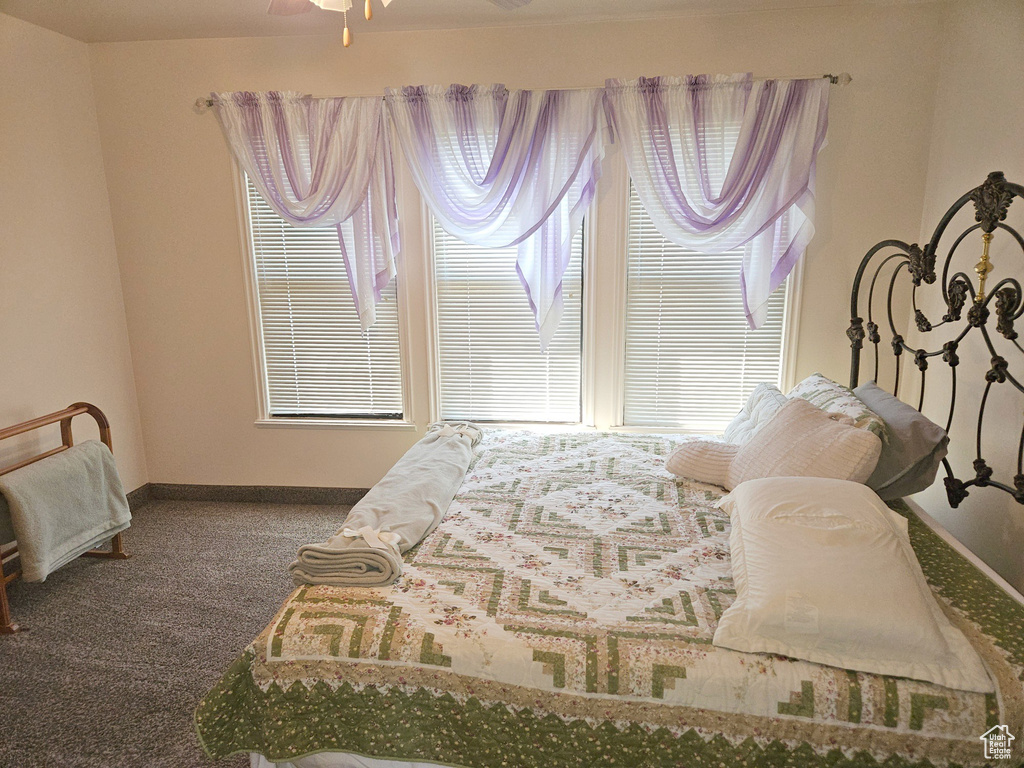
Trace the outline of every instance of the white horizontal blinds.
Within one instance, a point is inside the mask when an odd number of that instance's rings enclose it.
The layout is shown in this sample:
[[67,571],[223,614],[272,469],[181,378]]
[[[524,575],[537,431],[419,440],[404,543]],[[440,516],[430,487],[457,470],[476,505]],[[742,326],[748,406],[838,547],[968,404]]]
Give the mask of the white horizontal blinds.
[[249,224],[252,238],[262,334],[264,364],[271,416],[374,418],[401,418],[403,409],[397,304],[394,280],[384,293],[384,301],[376,307],[376,322],[365,335],[360,328],[334,227],[295,228],[276,215],[246,178]]
[[701,254],[672,244],[658,232],[631,184],[628,219],[627,290],[623,423],[627,425],[672,427],[703,432],[720,433],[742,406],[757,382],[779,383],[781,372],[785,286],[780,287],[769,300],[767,322],[757,331],[748,329],[739,284],[742,249],[720,255]]
[[433,219],[433,229],[439,356],[439,384],[441,417],[447,419],[465,418],[478,421],[581,422],[582,264],[582,227],[573,240],[570,264],[563,281],[564,315],[545,355],[541,353],[535,322],[527,297],[516,273],[517,247],[487,248],[471,245],[449,234]]

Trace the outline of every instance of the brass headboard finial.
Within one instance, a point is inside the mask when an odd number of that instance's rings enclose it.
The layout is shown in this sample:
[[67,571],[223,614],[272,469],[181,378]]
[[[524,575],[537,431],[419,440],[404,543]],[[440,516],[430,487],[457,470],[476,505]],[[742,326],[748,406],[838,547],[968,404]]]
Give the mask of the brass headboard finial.
[[987,277],[994,268],[994,264],[990,261],[989,254],[990,244],[993,238],[993,232],[985,232],[982,234],[983,246],[983,251],[979,262],[975,265],[974,270],[978,277],[978,291],[974,302],[979,305],[983,304],[986,298],[985,288]]

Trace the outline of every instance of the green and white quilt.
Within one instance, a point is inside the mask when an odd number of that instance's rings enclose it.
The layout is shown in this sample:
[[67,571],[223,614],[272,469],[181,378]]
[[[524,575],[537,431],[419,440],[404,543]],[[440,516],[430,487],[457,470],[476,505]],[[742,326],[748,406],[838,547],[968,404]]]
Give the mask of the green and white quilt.
[[308,586],[298,589],[198,707],[195,720],[201,742],[212,757],[252,751],[281,762],[316,752],[341,751],[397,760],[484,767],[629,766],[985,766],[981,734],[1002,723],[1024,742],[1024,610],[908,511],[914,548],[941,602],[974,644],[999,685],[998,695],[965,693],[911,680],[852,672],[776,656],[733,652],[710,644],[718,619],[734,598],[728,551],[729,517],[714,506],[722,491],[673,477],[663,466],[676,441],[659,436],[597,433],[547,434],[490,431],[441,525],[406,556],[403,575],[393,586],[378,589]]

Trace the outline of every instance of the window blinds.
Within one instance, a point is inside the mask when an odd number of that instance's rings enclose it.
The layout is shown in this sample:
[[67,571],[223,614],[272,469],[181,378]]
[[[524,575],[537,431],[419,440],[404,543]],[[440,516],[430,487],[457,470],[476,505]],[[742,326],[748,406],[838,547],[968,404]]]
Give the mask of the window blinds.
[[687,250],[666,240],[657,230],[631,184],[628,217],[627,288],[623,424],[639,426],[668,426],[703,432],[719,433],[741,408],[753,387],[760,381],[780,383],[786,286],[780,287],[769,300],[767,321],[762,328],[751,332],[745,320],[739,283],[742,249],[722,255],[706,255]]
[[564,315],[546,354],[541,354],[534,320],[529,303],[515,269],[517,248],[485,248],[471,245],[446,232],[434,218],[433,229],[439,362],[439,386],[441,418],[512,422],[517,421],[579,423],[581,418],[582,266],[583,237],[581,229],[574,238],[571,260],[563,281]]
[[285,222],[268,206],[247,177],[248,216],[252,242],[263,351],[264,372],[271,417],[401,418],[403,409],[398,316],[394,281],[388,286],[378,307],[376,324],[365,334],[361,332],[340,252],[337,231],[332,227],[296,228]]

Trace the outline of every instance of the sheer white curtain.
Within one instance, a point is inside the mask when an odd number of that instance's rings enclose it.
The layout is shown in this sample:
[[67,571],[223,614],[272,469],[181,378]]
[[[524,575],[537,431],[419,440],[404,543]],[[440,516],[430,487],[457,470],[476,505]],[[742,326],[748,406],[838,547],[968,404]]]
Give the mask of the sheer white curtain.
[[754,81],[749,74],[728,76],[693,76],[685,78],[643,78],[634,81],[608,80],[606,86],[608,111],[638,194],[659,232],[673,243],[699,252],[719,254],[744,246],[745,253],[739,279],[748,323],[757,328],[765,321],[767,300],[791,271],[813,235],[815,161],[826,135],[829,81],[822,79]]
[[603,159],[606,122],[601,89],[577,91],[510,91],[501,86],[425,86],[388,90],[385,98],[398,137],[419,190],[432,212],[447,232],[471,244],[487,247],[518,246],[517,271],[535,317],[542,349],[546,348],[560,321],[562,310],[562,278],[568,264],[572,241],[593,198]]
[[[750,75],[701,77],[608,81],[605,89],[570,91],[510,91],[501,86],[418,86],[386,91],[385,104],[418,188],[437,220],[450,233],[471,244],[487,247],[518,246],[516,269],[534,315],[543,350],[558,326],[562,310],[562,277],[568,263],[571,241],[595,195],[609,121],[622,144],[633,183],[659,231],[675,244],[704,253],[720,253],[744,246],[745,256],[739,279],[746,317],[753,328],[763,323],[766,300],[788,275],[813,234],[815,158],[825,139],[829,85],[825,79],[754,81]],[[381,290],[393,278],[399,245],[393,165],[384,108],[378,98],[316,99],[293,93],[214,93],[213,104],[233,153],[270,207],[294,226],[335,225],[362,328],[372,325]]]
[[296,227],[336,226],[348,279],[362,329],[370,328],[375,318],[375,306],[395,272],[395,258],[400,250],[392,158],[380,98],[314,98],[288,92],[212,94],[213,105],[231,151],[260,194],[279,216]]

